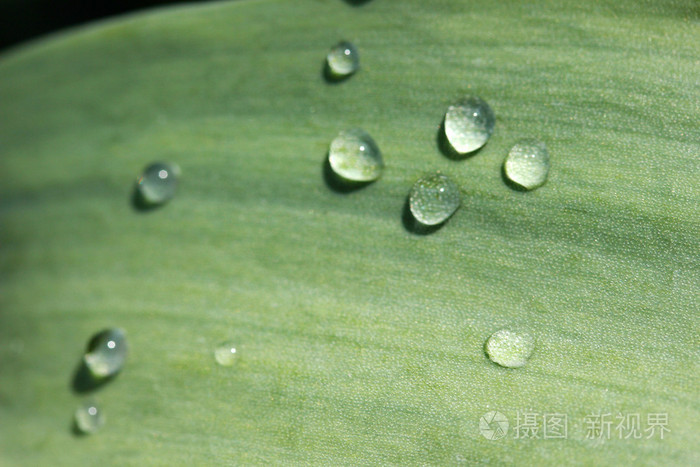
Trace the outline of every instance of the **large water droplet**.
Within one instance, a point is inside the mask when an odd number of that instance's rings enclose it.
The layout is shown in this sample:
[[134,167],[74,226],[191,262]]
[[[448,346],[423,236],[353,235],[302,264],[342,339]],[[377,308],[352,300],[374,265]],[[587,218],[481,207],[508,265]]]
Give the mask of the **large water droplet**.
[[409,204],[410,210],[414,218],[423,225],[430,226],[441,224],[447,220],[461,206],[461,195],[458,186],[446,176],[439,173],[423,176],[414,184],[409,195]]
[[490,107],[483,99],[473,96],[468,96],[449,106],[444,118],[444,132],[447,140],[455,151],[461,155],[470,153],[484,146],[494,131],[495,119],[494,114]]
[[518,368],[524,366],[530,357],[535,345],[535,339],[530,333],[523,331],[515,331],[507,329],[502,329],[492,334],[485,343],[485,350],[490,359],[499,365],[509,368]]
[[235,344],[229,342],[221,345],[216,348],[214,352],[214,356],[216,361],[219,365],[226,366],[230,366],[234,364],[238,359],[238,353]]
[[377,180],[381,175],[384,165],[380,150],[370,135],[362,129],[352,129],[341,132],[331,143],[329,153],[329,163],[334,172],[343,179],[356,182],[367,182]]
[[125,333],[120,329],[107,329],[93,336],[88,345],[87,353],[83,356],[85,364],[93,376],[99,378],[104,378],[113,376],[121,370],[125,362],[127,354],[127,345]]
[[509,180],[519,186],[527,190],[531,190],[543,185],[546,182],[550,166],[548,153],[545,143],[532,139],[526,139],[520,141],[513,146],[506,158],[504,164],[504,173]]
[[165,203],[174,197],[177,185],[178,178],[180,174],[180,169],[176,164],[160,163],[154,163],[145,168],[143,172],[137,181],[137,188],[142,202],[147,205],[157,205]]
[[104,418],[101,409],[93,402],[86,402],[79,406],[74,415],[74,424],[75,428],[79,433],[86,434],[91,434],[97,431],[104,423]]
[[340,42],[331,49],[327,56],[327,71],[331,78],[337,78],[335,79],[346,77],[356,72],[359,67],[359,53],[353,44],[349,42],[343,41]]

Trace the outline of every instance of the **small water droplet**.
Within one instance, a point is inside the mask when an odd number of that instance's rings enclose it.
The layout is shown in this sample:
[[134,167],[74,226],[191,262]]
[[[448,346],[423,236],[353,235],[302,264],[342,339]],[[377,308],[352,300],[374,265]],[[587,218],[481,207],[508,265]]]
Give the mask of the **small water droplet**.
[[214,355],[215,359],[219,365],[224,366],[232,366],[236,362],[238,358],[238,354],[237,347],[232,343],[225,343],[215,348]]
[[145,204],[150,205],[159,205],[168,201],[174,197],[180,172],[179,168],[176,164],[160,163],[154,163],[145,168],[143,172],[137,180],[137,187],[139,195]]
[[410,210],[414,218],[423,225],[430,226],[441,224],[447,220],[461,206],[461,195],[458,186],[446,176],[440,173],[436,173],[422,177],[414,184],[409,195],[409,204]]
[[524,366],[529,359],[535,345],[535,339],[530,333],[523,331],[515,331],[507,329],[502,329],[492,334],[485,343],[485,350],[489,358],[494,362],[504,367],[511,368],[518,368]]
[[79,432],[85,434],[91,434],[97,431],[104,423],[104,418],[101,409],[93,401],[87,402],[79,406],[74,415],[75,429]]
[[87,353],[83,357],[85,364],[92,375],[98,378],[104,378],[113,376],[120,371],[124,364],[127,354],[127,345],[125,333],[120,329],[108,329],[98,333],[92,337],[88,345]]
[[444,131],[446,139],[457,153],[462,155],[470,153],[484,146],[494,131],[495,117],[491,107],[482,99],[475,96],[468,96],[449,106],[444,118]]
[[331,49],[327,56],[327,68],[332,77],[339,78],[346,77],[356,72],[359,67],[359,53],[352,43],[345,41],[341,41]]
[[531,190],[543,185],[546,182],[550,166],[548,153],[545,143],[532,139],[526,139],[520,141],[513,146],[506,158],[504,164],[504,173],[509,180],[519,186],[527,190]]
[[329,153],[329,163],[334,172],[343,179],[355,182],[367,182],[377,180],[381,175],[384,165],[380,150],[370,135],[362,129],[353,129],[340,132],[331,143]]

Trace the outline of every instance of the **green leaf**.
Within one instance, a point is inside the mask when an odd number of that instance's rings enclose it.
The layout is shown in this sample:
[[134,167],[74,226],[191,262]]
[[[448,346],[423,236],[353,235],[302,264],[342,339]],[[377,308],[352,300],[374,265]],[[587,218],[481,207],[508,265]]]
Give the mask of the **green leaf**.
[[[6,54],[0,61],[0,458],[2,465],[379,464],[698,464],[698,375],[699,215],[698,3],[693,1],[425,1],[245,0],[167,9],[119,19],[43,40]],[[71,415],[84,395],[72,390],[72,379],[90,335],[110,325],[126,329],[132,350],[122,374],[90,395],[101,403],[107,421],[100,432],[84,439],[71,434]],[[323,166],[330,141],[341,129],[364,127],[381,147],[387,167],[381,180],[357,191],[338,192],[324,180]],[[488,144],[473,157],[458,162],[440,154],[437,135],[446,106],[466,93],[481,96],[495,109],[497,129]],[[463,190],[463,207],[440,229],[426,236],[412,232],[402,220],[406,194],[417,177],[438,170],[452,177]],[[501,164],[512,144],[527,136],[546,142],[552,163],[548,184],[532,192],[513,191],[502,181]],[[176,198],[162,208],[142,213],[130,204],[134,180],[144,166],[155,160],[175,161],[183,170]],[[483,350],[488,335],[504,327],[526,327],[537,340],[527,366],[508,370],[490,362]],[[361,56],[361,71],[342,83],[327,83],[322,77],[324,54],[340,39],[353,41]],[[545,413],[566,414],[569,439],[515,439],[517,416],[537,412],[541,437]],[[639,414],[643,430],[649,414],[667,414],[669,433],[619,440],[617,414]],[[504,439],[489,441],[479,433],[479,418],[490,410],[504,413],[512,427]],[[611,439],[587,440],[587,415],[611,413]],[[213,349],[227,339],[239,343],[240,360],[231,368],[216,366]]]

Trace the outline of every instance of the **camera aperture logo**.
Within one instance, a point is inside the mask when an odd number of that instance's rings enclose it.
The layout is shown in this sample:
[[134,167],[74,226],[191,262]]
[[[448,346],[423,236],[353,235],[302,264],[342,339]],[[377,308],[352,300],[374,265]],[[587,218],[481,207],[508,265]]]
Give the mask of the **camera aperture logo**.
[[509,423],[507,417],[501,413],[496,411],[491,411],[482,416],[479,422],[480,433],[488,440],[497,440],[506,436],[509,428]]

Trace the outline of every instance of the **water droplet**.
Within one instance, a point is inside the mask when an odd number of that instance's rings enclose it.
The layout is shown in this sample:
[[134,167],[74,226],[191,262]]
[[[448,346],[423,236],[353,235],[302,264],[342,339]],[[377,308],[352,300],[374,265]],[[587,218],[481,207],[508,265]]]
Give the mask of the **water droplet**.
[[79,406],[74,415],[74,421],[76,430],[84,434],[91,434],[97,431],[104,423],[104,418],[101,409],[93,402],[87,402]]
[[120,329],[108,329],[99,333],[92,337],[88,345],[87,353],[83,356],[85,364],[90,371],[92,375],[98,378],[104,378],[112,376],[119,372],[123,366],[127,355],[127,345],[125,333]]
[[224,366],[232,366],[236,362],[238,358],[238,354],[236,346],[232,343],[226,343],[219,346],[215,349],[214,354],[215,359],[219,365]]
[[490,359],[499,365],[509,368],[518,368],[524,366],[530,357],[535,345],[535,339],[530,333],[522,331],[515,331],[507,329],[502,329],[492,334],[485,343],[485,350]]
[[506,158],[504,164],[504,173],[509,180],[519,186],[527,190],[531,190],[543,185],[546,182],[550,165],[548,152],[545,143],[532,139],[527,139],[520,141],[513,146]]
[[174,197],[180,172],[178,165],[163,163],[153,163],[144,169],[143,173],[137,180],[137,186],[138,192],[143,202],[148,205],[157,205],[165,203]]
[[412,215],[420,223],[427,226],[432,226],[445,222],[461,206],[461,195],[458,186],[446,176],[439,173],[422,177],[414,184],[409,195],[409,204]]
[[354,45],[349,42],[341,41],[331,49],[327,56],[327,69],[331,76],[337,78],[341,78],[346,77],[356,72],[359,67],[359,54]]
[[360,128],[343,131],[332,141],[329,152],[329,163],[334,172],[343,179],[356,182],[367,182],[377,180],[381,175],[384,165],[380,150],[370,135]]
[[455,151],[462,155],[470,153],[484,146],[494,131],[495,121],[495,116],[489,105],[481,98],[473,96],[468,96],[449,106],[444,118],[444,132],[447,140]]

